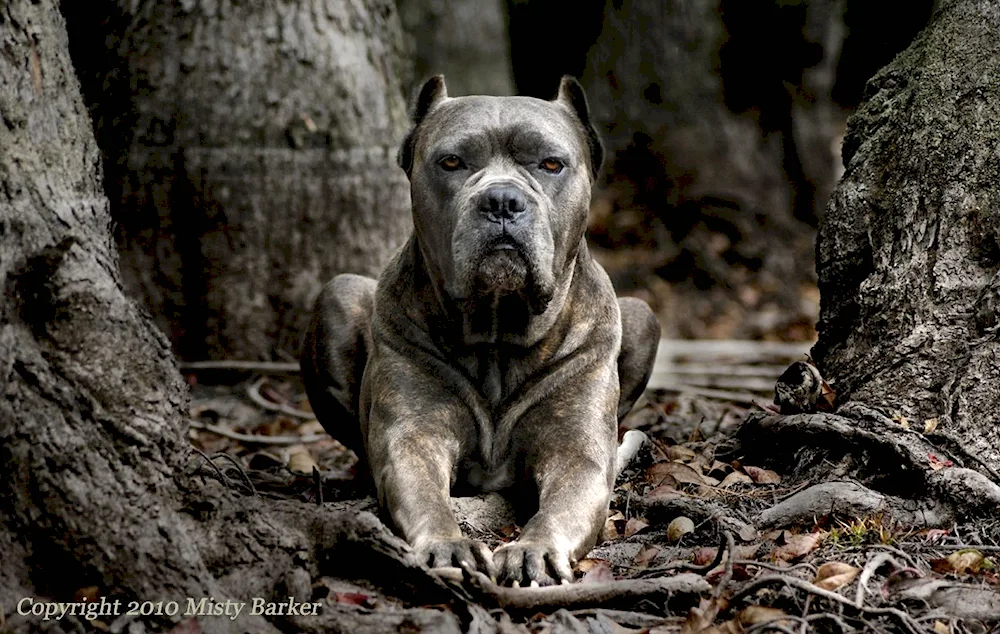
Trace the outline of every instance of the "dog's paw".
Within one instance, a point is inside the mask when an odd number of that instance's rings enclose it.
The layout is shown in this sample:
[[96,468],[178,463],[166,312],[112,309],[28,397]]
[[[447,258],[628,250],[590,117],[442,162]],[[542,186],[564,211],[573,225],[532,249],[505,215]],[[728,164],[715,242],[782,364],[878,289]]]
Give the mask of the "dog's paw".
[[496,571],[490,549],[483,543],[464,537],[458,538],[440,538],[427,540],[415,549],[420,560],[431,568],[448,567],[461,567],[466,563],[473,569],[486,574],[491,577],[495,577]]
[[553,585],[560,582],[572,582],[574,578],[568,553],[562,552],[550,544],[531,541],[516,541],[498,548],[493,555],[493,560],[496,566],[498,583],[502,585],[518,585],[523,587],[535,584],[542,586]]

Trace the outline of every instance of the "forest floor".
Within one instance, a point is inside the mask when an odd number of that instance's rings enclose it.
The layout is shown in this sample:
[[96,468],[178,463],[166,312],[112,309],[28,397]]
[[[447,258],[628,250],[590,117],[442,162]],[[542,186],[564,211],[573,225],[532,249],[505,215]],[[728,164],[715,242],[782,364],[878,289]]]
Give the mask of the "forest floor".
[[[515,596],[457,569],[435,572],[464,596],[478,597],[510,631],[627,633],[846,632],[1000,632],[1000,519],[926,531],[895,523],[878,513],[854,517],[833,514],[819,515],[793,525],[769,526],[759,520],[765,510],[814,484],[775,470],[760,457],[743,453],[734,434],[749,412],[770,401],[765,390],[758,389],[758,405],[705,397],[681,389],[651,390],[623,422],[620,431],[641,430],[653,441],[619,478],[602,543],[575,567],[577,582],[526,600],[536,590],[524,589]],[[192,390],[190,440],[212,466],[201,472],[249,495],[331,504],[341,508],[379,513],[374,498],[360,497],[352,484],[354,455],[327,435],[311,414],[296,375],[263,377],[224,371],[187,371]],[[494,547],[517,537],[518,526],[504,501],[470,498],[457,500],[455,508],[464,530]],[[363,583],[326,578],[313,581],[313,598],[341,610],[373,611],[400,607],[398,601]],[[952,587],[981,592],[995,612],[978,619],[956,619],[938,595]]]

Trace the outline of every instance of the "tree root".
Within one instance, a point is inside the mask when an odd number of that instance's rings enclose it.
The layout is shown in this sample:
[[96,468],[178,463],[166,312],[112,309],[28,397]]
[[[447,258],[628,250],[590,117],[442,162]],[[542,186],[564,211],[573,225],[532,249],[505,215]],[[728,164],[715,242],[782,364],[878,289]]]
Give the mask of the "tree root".
[[[1000,501],[1000,486],[982,473],[965,467],[960,455],[944,450],[932,442],[932,438],[893,422],[876,410],[857,403],[844,405],[836,414],[771,415],[761,412],[752,413],[738,430],[737,437],[746,452],[769,457],[802,478],[811,469],[819,471],[829,480],[829,462],[845,461],[840,471],[849,473],[858,482],[825,482],[800,492],[760,514],[758,520],[762,526],[780,526],[835,512],[855,516],[884,511],[900,523],[928,527],[941,527],[962,519],[992,515]],[[882,490],[890,489],[896,495],[889,495],[869,489],[865,484],[871,484]],[[857,418],[846,418],[839,413],[845,412]]]
[[685,596],[689,605],[696,603],[700,593],[710,590],[712,586],[702,577],[692,573],[684,573],[671,577],[625,580],[597,583],[576,583],[544,587],[510,588],[497,585],[482,573],[465,569],[464,579],[478,601],[516,612],[559,609],[611,608],[629,611],[647,600],[655,604]]

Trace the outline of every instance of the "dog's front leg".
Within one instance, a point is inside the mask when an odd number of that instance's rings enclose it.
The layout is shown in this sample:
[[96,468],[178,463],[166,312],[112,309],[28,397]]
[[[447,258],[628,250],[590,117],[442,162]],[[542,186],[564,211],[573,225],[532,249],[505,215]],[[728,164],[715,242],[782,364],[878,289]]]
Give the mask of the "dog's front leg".
[[[523,584],[533,582],[546,586],[558,580],[573,581],[572,564],[592,549],[606,520],[614,479],[617,390],[612,386],[601,384],[606,398],[588,403],[572,403],[568,395],[565,402],[556,402],[525,423],[518,445],[528,448],[527,475],[536,485],[539,495],[538,511],[525,525],[521,535],[516,541],[497,549],[494,556],[500,582]],[[579,394],[602,394],[596,389],[566,391],[579,400]]]
[[382,391],[380,397],[373,399],[367,422],[368,455],[382,508],[387,510],[396,528],[414,549],[423,562],[432,567],[457,566],[466,563],[492,577],[495,573],[490,550],[482,543],[464,537],[449,505],[450,490],[456,463],[467,445],[470,425],[462,423],[469,413],[448,394],[424,388],[411,392],[412,384],[396,373],[388,385],[391,391]]

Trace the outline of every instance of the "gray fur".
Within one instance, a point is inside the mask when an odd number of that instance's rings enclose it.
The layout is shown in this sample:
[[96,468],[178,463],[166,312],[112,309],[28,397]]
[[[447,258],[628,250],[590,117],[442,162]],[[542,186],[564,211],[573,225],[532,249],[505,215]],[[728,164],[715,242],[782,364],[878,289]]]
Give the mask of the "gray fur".
[[[324,427],[367,461],[380,501],[396,528],[431,565],[454,565],[463,560],[506,581],[549,583],[572,576],[570,565],[594,546],[607,512],[614,478],[617,423],[640,395],[652,369],[660,329],[649,307],[637,300],[616,300],[609,278],[587,251],[584,236],[593,180],[602,158],[580,85],[565,78],[554,102],[520,97],[448,97],[443,78],[433,78],[423,89],[415,109],[415,125],[400,152],[400,163],[410,176],[415,231],[377,282],[356,276],[337,276],[320,295],[302,360],[303,375],[312,405]],[[519,539],[492,552],[463,536],[447,502],[452,490],[511,491],[520,506],[534,511]],[[447,156],[460,157],[462,168],[448,171],[440,161]],[[551,156],[564,166],[557,174],[542,167]],[[504,208],[505,193],[515,192],[517,204]]]

